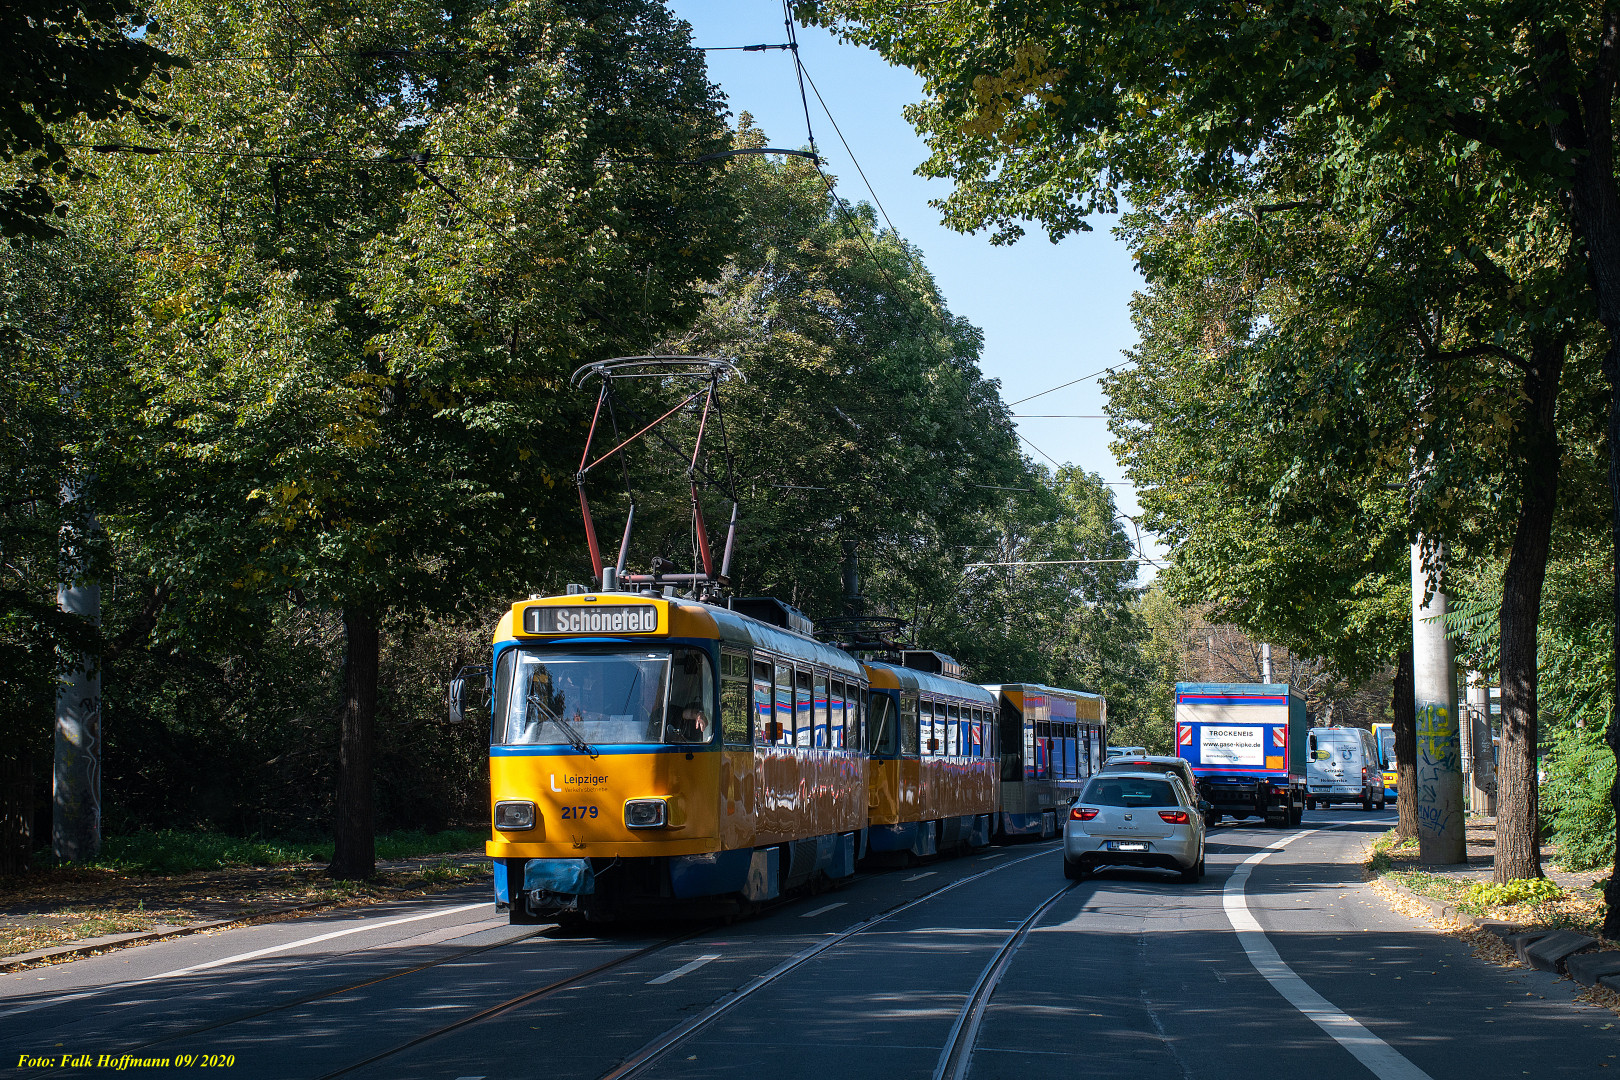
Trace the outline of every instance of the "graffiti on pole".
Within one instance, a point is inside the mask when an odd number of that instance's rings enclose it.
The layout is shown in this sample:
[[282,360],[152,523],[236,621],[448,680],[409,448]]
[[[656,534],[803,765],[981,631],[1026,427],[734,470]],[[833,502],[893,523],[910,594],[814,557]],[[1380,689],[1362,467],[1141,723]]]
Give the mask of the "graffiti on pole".
[[1457,810],[1443,794],[1446,774],[1460,774],[1461,761],[1459,728],[1456,716],[1444,703],[1428,703],[1418,707],[1416,715],[1417,753],[1417,814],[1419,830],[1437,836],[1451,826]]

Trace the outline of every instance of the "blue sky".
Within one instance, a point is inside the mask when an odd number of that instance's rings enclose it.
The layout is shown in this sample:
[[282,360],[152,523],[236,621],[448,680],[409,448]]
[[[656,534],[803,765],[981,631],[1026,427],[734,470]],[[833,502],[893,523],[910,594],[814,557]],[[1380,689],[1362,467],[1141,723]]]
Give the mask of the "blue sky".
[[[921,249],[952,311],[984,329],[984,371],[1001,382],[1003,399],[1011,403],[1117,363],[1136,340],[1127,305],[1141,282],[1125,246],[1111,235],[1113,219],[1099,219],[1095,231],[1052,245],[1038,229],[1012,246],[996,247],[984,236],[966,236],[944,228],[929,201],[949,194],[949,183],[916,177],[914,171],[927,155],[926,146],[902,116],[903,107],[922,98],[921,81],[910,71],[891,67],[871,51],[842,43],[822,30],[799,27],[798,36],[803,63],[897,230]],[[1110,452],[1106,421],[1088,418],[1103,413],[1102,389],[1093,378],[1014,407],[1026,451],[1039,460],[1078,465],[1113,483],[1121,513],[1138,514],[1137,500]],[[776,146],[801,149],[806,143],[805,117],[791,58],[786,52],[709,51],[710,77],[724,90],[733,116],[747,110]],[[671,0],[671,9],[693,25],[696,45],[725,47],[786,41],[780,0]],[[868,192],[815,95],[810,93],[811,121],[818,149],[846,199],[871,201]]]

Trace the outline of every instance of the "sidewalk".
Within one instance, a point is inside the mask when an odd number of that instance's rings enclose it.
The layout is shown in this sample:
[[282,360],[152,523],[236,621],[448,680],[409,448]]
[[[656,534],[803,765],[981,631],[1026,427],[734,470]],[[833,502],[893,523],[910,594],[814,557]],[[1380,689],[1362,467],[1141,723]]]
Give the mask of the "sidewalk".
[[62,962],[90,953],[252,922],[264,922],[312,910],[365,905],[440,892],[491,876],[489,859],[479,851],[379,862],[377,877],[367,882],[338,882],[326,876],[323,865],[309,864],[269,869],[240,868],[169,875],[144,875],[97,869],[59,869],[32,873],[0,883],[0,972]]

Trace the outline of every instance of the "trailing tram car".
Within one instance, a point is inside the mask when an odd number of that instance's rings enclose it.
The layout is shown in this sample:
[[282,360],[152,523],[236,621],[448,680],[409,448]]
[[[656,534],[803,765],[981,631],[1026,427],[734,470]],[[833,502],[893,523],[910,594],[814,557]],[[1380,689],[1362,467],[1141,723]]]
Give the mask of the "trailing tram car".
[[996,698],[982,687],[963,681],[960,666],[951,658],[935,652],[909,651],[902,654],[902,665],[870,660],[863,661],[870,692],[870,730],[868,850],[875,859],[896,855],[905,861],[963,847],[981,847],[990,843],[997,804]]
[[740,911],[821,876],[834,881],[852,876],[868,817],[864,724],[867,675],[860,662],[794,627],[795,611],[774,601],[748,601],[780,626],[727,607],[644,593],[578,593],[519,601],[503,616],[494,635],[490,768],[493,837],[485,846],[494,863],[496,900],[517,924],[572,918],[605,919],[642,909]]
[[1000,786],[1000,810],[996,830],[997,837],[1049,837],[1057,836],[1068,805],[1079,793],[1086,780],[1106,763],[1106,700],[1099,695],[1032,684],[995,684],[984,687],[999,700]]

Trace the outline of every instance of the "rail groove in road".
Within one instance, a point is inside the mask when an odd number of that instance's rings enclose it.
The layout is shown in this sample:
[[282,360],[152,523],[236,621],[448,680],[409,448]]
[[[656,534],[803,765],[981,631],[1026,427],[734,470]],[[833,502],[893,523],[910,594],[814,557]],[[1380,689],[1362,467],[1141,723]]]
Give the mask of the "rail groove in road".
[[921,896],[883,912],[834,935],[796,954],[759,976],[702,1012],[655,1038],[603,1076],[600,1080],[630,1080],[655,1062],[671,1049],[698,1032],[760,990],[770,985],[813,958],[902,913],[956,888],[1028,861],[1050,854],[1053,849],[1043,845],[1043,851],[1006,862],[943,885]]
[[[544,927],[520,936],[473,948],[397,971],[334,989],[324,990],[210,1023],[160,1035],[145,1042],[124,1048],[123,1053],[130,1054],[154,1046],[192,1037],[277,1012],[359,990],[423,971],[532,938],[543,932]],[[60,1070],[37,1073],[41,1078],[80,1072],[76,1069]]]
[[544,986],[528,991],[389,1048],[321,1076],[317,1080],[326,1080],[345,1075],[462,1028],[496,1017],[524,1004],[560,991],[585,980],[708,932],[706,928],[673,937],[556,980]]
[[963,1080],[967,1077],[980,1024],[985,1010],[1009,964],[1029,933],[1049,909],[1076,885],[1071,881],[1046,899],[1017,927],[987,964],[952,1026],[933,1074],[933,1080]]

